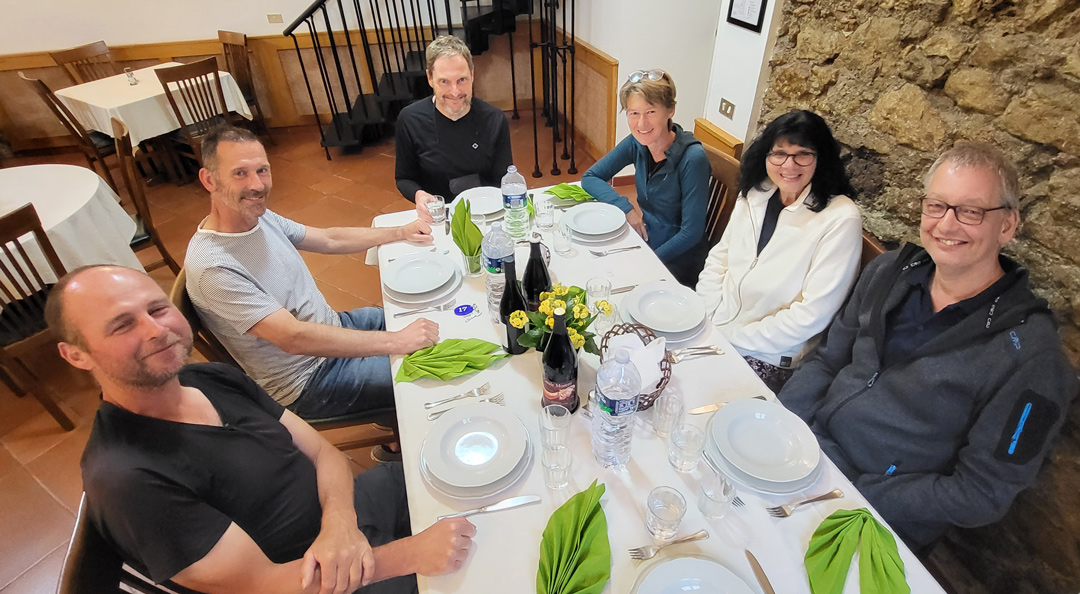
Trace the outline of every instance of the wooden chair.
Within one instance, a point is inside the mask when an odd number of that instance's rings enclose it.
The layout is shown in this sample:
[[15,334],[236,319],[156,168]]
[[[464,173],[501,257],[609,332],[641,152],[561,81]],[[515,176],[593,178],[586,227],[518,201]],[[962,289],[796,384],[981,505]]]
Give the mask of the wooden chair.
[[31,259],[20,241],[21,237],[32,234],[43,255],[52,274],[59,279],[66,271],[43,229],[33,204],[28,204],[0,218],[0,290],[4,302],[0,318],[0,364],[14,382],[33,395],[65,430],[71,431],[75,426],[68,414],[61,408],[60,401],[23,362],[23,358],[38,353],[42,347],[56,343],[46,326],[44,315],[45,303],[52,285],[44,281],[38,264]]
[[102,176],[113,190],[119,192],[112,176],[108,165],[105,161],[105,157],[113,154],[115,150],[113,139],[106,135],[96,131],[87,132],[70,111],[55,95],[42,80],[30,78],[20,71],[18,75],[24,80],[49,108],[65,127],[75,140],[77,145],[84,155],[90,168],[95,171],[95,163],[100,165]]
[[864,230],[863,232],[862,251],[861,255],[860,270],[866,267],[872,260],[886,251],[886,248],[882,245],[878,239],[868,232]]
[[710,146],[702,144],[705,150],[711,166],[712,174],[709,185],[709,199],[707,211],[706,236],[710,246],[717,245],[730,219],[738,193],[738,180],[740,165],[739,161],[733,157]]
[[156,69],[155,73],[164,88],[170,105],[181,127],[182,135],[191,151],[180,151],[201,164],[201,140],[213,128],[233,121],[228,112],[218,71],[216,58],[211,57],[200,61],[173,67]]
[[51,52],[52,57],[56,64],[66,69],[77,85],[79,84],[119,74],[120,70],[115,63],[107,46],[103,40],[93,43],[66,50]]
[[163,258],[145,266],[146,271],[150,271],[165,265],[175,274],[180,274],[181,268],[167,250],[153,223],[150,208],[146,198],[142,182],[135,168],[136,159],[126,124],[114,117],[112,121],[116,150],[122,176],[144,230],[150,240],[134,248],[137,252],[154,244]]
[[[334,441],[333,443],[339,450],[345,450],[377,446],[399,442],[395,408],[390,407],[377,409],[346,415],[316,419],[305,419],[311,426],[320,431],[325,431],[358,425],[371,424],[390,429],[389,433],[352,440]],[[183,314],[191,326],[194,339],[194,346],[208,361],[226,363],[242,370],[241,366],[213,334],[202,323],[186,290],[186,272],[181,269],[170,293],[170,300]]]
[[267,138],[271,144],[275,144],[267,124],[256,93],[247,44],[247,38],[245,34],[227,31],[219,30],[218,35],[222,45],[227,68],[237,83],[254,116],[253,123]]

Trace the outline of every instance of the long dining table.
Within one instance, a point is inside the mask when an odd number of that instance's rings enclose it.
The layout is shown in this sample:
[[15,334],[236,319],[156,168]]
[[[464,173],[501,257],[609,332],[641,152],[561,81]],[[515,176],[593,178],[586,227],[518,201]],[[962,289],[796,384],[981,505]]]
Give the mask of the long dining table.
[[[836,510],[866,508],[882,519],[842,473],[822,454],[822,473],[810,487],[791,495],[772,495],[736,487],[745,506],[731,509],[721,520],[706,520],[697,507],[703,473],[710,472],[704,461],[691,473],[678,472],[667,462],[668,443],[653,433],[647,419],[649,411],[639,412],[633,436],[631,460],[625,467],[607,470],[595,461],[591,452],[589,419],[579,412],[574,415],[569,441],[574,457],[569,487],[557,490],[547,489],[538,459],[540,454],[538,416],[541,406],[541,355],[533,350],[509,357],[478,373],[445,382],[427,378],[394,386],[411,520],[414,534],[432,525],[440,515],[475,508],[518,495],[540,495],[541,503],[502,512],[470,516],[477,529],[470,555],[459,571],[438,577],[418,576],[419,590],[425,593],[467,592],[471,594],[535,591],[542,533],[552,513],[570,497],[597,480],[607,486],[601,505],[606,515],[612,556],[611,577],[603,592],[628,594],[640,576],[658,563],[678,556],[699,555],[719,562],[756,592],[761,591],[743,550],[753,551],[777,593],[810,593],[804,558],[810,538],[821,521]],[[535,450],[532,466],[508,491],[483,499],[462,501],[449,498],[427,484],[420,471],[420,450],[431,426],[424,403],[457,394],[490,381],[492,393],[503,392],[507,406],[529,430]],[[674,365],[666,392],[681,394],[687,408],[763,395],[770,400],[776,399],[722,335],[709,327],[689,345],[717,344],[726,354],[689,360]],[[549,268],[553,282],[584,287],[590,278],[605,277],[616,287],[674,278],[635,232],[631,230],[601,248],[641,246],[637,249],[600,257],[592,256],[588,246],[575,243],[571,252],[563,256],[552,250]],[[502,330],[490,321],[483,276],[466,279],[454,296],[457,305],[471,304],[483,314],[469,319],[448,311],[395,318],[408,309],[383,295],[387,329],[397,331],[421,315],[439,323],[441,338],[479,338],[499,344]],[[651,489],[662,484],[676,488],[685,498],[688,506],[677,536],[708,529],[710,539],[666,547],[651,561],[632,561],[626,550],[655,542],[645,528],[646,498]],[[896,538],[912,593],[944,592],[911,551]],[[764,509],[837,489],[844,491],[841,498],[804,506],[787,518],[772,518]],[[584,400],[594,385],[599,358],[581,351],[577,389]],[[401,242],[378,249],[379,265],[385,269],[390,260],[425,248]],[[461,261],[461,253],[440,224],[434,231],[436,248]],[[381,215],[372,224],[378,227],[402,225],[415,219],[415,210]],[[859,592],[857,552],[844,587],[845,594]],[[704,428],[710,415],[686,416],[683,421]],[[518,247],[516,254],[521,275],[529,248]],[[548,246],[552,245],[552,230],[536,230]],[[391,357],[393,373],[398,372],[403,357]],[[611,300],[619,308],[620,294]]]

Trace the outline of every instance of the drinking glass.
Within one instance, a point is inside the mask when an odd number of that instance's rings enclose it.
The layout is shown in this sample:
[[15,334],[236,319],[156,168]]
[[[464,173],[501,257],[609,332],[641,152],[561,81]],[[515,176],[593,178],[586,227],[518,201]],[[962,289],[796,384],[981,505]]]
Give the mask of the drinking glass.
[[671,487],[661,486],[652,490],[647,499],[647,507],[646,526],[650,534],[655,538],[661,540],[670,540],[677,534],[680,523],[686,511],[686,501],[679,491]]
[[433,195],[426,203],[425,205],[433,219],[433,224],[441,224],[446,222],[446,207],[444,197],[437,195]]
[[703,478],[701,484],[702,493],[699,499],[699,509],[706,519],[722,519],[730,509],[735,493],[734,486],[723,475],[707,472]]
[[696,468],[700,460],[705,443],[705,433],[694,425],[682,424],[675,427],[670,434],[669,461],[674,468],[681,472],[691,472]]
[[589,307],[594,314],[600,311],[596,305],[597,301],[610,301],[612,287],[611,283],[608,279],[600,277],[596,277],[591,279],[587,282],[586,289]]
[[593,332],[602,338],[613,326],[619,322],[619,316],[617,308],[614,303],[609,302],[612,308],[612,314],[606,314],[598,312],[591,327]]
[[555,228],[554,239],[554,243],[555,251],[561,255],[567,255],[571,252],[574,233],[572,229],[565,223],[561,223]]
[[551,229],[554,224],[554,212],[555,208],[553,203],[547,198],[542,196],[534,200],[534,208],[535,216],[534,223],[538,229]]
[[470,211],[470,219],[473,224],[475,224],[480,231],[483,232],[485,228],[487,222],[485,214]]
[[471,256],[463,253],[464,268],[467,276],[472,278],[480,276],[484,274],[485,270],[482,264],[482,252]]
[[652,420],[654,432],[661,437],[668,437],[671,433],[675,426],[680,424],[684,410],[684,405],[681,396],[672,392],[661,396],[657,399],[652,408],[653,412]]
[[559,445],[550,449],[544,448],[541,454],[541,463],[543,467],[545,483],[548,488],[555,489],[560,489],[568,486],[572,466],[573,458],[572,452],[565,446]]
[[539,415],[540,432],[542,446],[546,449],[553,449],[560,446],[567,446],[572,416],[566,407],[556,404],[551,404],[543,408]]

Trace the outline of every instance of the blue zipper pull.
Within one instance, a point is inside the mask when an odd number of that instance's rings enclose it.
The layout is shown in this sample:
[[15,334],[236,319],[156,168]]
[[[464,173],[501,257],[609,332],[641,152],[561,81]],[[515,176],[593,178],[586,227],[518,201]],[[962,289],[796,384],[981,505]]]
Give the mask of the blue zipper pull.
[[884,474],[887,476],[892,476],[895,472],[897,469],[897,464],[891,464]]
[[874,384],[880,373],[880,371],[875,371],[875,372],[872,377],[868,380],[867,385],[868,388],[872,387]]

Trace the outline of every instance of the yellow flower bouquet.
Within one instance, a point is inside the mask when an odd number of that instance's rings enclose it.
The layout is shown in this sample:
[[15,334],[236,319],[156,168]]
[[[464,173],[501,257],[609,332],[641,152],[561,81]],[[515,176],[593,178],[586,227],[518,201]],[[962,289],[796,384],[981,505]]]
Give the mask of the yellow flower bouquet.
[[[542,292],[537,312],[517,310],[510,315],[509,322],[516,328],[527,329],[517,340],[521,346],[543,350],[550,336],[554,322],[554,310],[561,308],[566,310],[566,327],[572,346],[577,349],[584,347],[586,352],[599,355],[594,333],[587,331],[597,315],[589,311],[586,291],[580,287],[574,286],[567,287],[556,283],[551,292]],[[602,300],[595,303],[598,309],[609,316],[613,308],[607,301]]]

